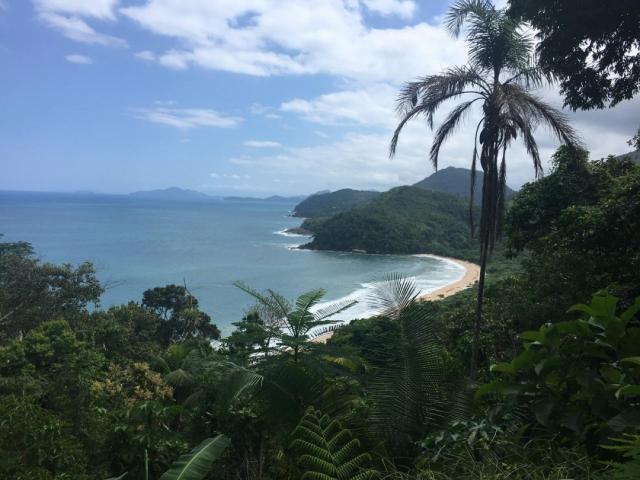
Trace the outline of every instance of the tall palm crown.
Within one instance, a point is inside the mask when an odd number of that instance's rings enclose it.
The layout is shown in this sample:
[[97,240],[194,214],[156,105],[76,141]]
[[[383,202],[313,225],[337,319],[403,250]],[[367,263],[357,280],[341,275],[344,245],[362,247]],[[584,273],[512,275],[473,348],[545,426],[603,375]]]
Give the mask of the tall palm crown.
[[437,170],[440,150],[475,104],[481,107],[482,116],[475,128],[473,156],[471,162],[470,221],[473,232],[473,205],[476,166],[478,159],[484,174],[480,223],[481,266],[471,366],[472,377],[477,367],[478,346],[486,263],[500,233],[505,204],[506,166],[506,150],[519,136],[533,162],[536,178],[543,172],[539,152],[533,133],[538,124],[546,124],[561,141],[570,145],[577,144],[578,140],[565,115],[530,92],[553,78],[536,65],[533,41],[525,31],[521,22],[508,16],[506,9],[496,9],[489,0],[458,0],[450,8],[446,18],[446,26],[455,37],[460,36],[463,25],[468,24],[465,33],[469,48],[469,65],[450,68],[437,75],[429,75],[406,84],[399,94],[397,105],[401,118],[391,141],[390,156],[395,154],[400,133],[408,121],[423,116],[432,129],[434,113],[448,100],[461,99],[461,103],[454,107],[436,131],[430,153],[430,159]]
[[[551,78],[535,64],[532,39],[524,31],[520,22],[508,16],[505,9],[495,9],[490,0],[460,0],[453,4],[446,17],[446,26],[454,36],[459,36],[465,21],[468,25],[466,36],[469,46],[469,65],[450,68],[437,75],[430,75],[406,84],[399,95],[397,105],[402,118],[393,136],[390,149],[391,155],[395,154],[399,136],[406,123],[417,117],[424,116],[432,129],[434,113],[448,100],[463,98],[462,102],[453,109],[437,130],[430,152],[430,159],[437,170],[440,150],[475,104],[482,105],[482,117],[476,126],[471,171],[475,173],[478,156],[485,178],[482,199],[480,241],[492,250],[499,230],[503,211],[506,173],[506,150],[519,135],[533,161],[536,177],[542,173],[541,160],[533,132],[539,123],[546,123],[560,140],[569,144],[577,143],[575,134],[562,113],[528,91],[532,88],[539,87]],[[471,200],[475,186],[474,174],[471,184]]]

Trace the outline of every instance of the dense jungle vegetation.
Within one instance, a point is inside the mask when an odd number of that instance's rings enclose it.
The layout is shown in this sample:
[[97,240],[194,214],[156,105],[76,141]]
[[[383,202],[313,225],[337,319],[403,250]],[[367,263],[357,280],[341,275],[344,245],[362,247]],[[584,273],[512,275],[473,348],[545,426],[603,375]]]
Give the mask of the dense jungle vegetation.
[[[331,315],[349,306],[342,304],[311,314],[324,292],[312,291],[290,301],[273,292],[260,292],[238,285],[256,298],[256,306],[235,324],[235,331],[224,339],[185,287],[172,285],[148,290],[139,301],[103,310],[96,308],[102,289],[89,263],[77,266],[43,264],[27,243],[3,243],[0,247],[0,409],[2,413],[0,477],[16,479],[105,479],[127,473],[124,478],[292,478],[328,478],[634,478],[640,471],[640,246],[635,232],[640,231],[640,165],[615,158],[589,163],[586,152],[562,148],[555,154],[553,172],[517,193],[507,217],[507,246],[516,257],[490,268],[481,338],[479,375],[475,385],[468,382],[467,372],[472,340],[474,289],[435,303],[415,303],[410,282],[394,277],[378,292],[378,301],[387,314],[341,327],[326,345],[310,341],[319,328],[332,328]],[[180,467],[200,459],[200,472],[180,477]],[[195,448],[193,455],[172,463]]]

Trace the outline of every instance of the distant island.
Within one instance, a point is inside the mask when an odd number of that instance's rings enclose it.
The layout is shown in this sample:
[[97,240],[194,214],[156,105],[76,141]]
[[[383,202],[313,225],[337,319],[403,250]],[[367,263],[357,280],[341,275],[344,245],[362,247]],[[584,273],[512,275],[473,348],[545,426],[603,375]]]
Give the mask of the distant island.
[[142,191],[138,191],[130,193],[129,196],[134,198],[154,200],[187,201],[205,201],[212,200],[215,198],[200,192],[193,190],[174,187],[169,187],[171,188]]
[[242,196],[229,196],[223,197],[223,200],[228,201],[256,201],[279,202],[298,202],[302,201],[308,197],[306,195],[290,196],[291,197],[276,195],[271,196],[262,198],[258,197]]
[[169,187],[171,188],[161,189],[138,191],[129,194],[130,197],[154,200],[185,201],[207,201],[216,200],[248,202],[253,201],[282,202],[300,202],[307,198],[307,195],[289,196],[274,195],[266,197],[238,196],[212,196],[195,190],[185,189],[177,187]]

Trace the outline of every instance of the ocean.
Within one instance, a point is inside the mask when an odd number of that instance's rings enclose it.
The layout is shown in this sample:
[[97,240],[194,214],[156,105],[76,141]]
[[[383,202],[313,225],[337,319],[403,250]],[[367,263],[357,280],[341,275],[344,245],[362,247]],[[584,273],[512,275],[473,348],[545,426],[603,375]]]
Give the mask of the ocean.
[[409,256],[307,251],[294,248],[309,240],[305,237],[288,235],[283,230],[300,225],[301,219],[288,216],[295,204],[290,202],[213,200],[209,202],[185,202],[145,200],[122,196],[9,192],[0,192],[0,233],[4,234],[2,241],[26,241],[31,243],[42,261],[76,264],[91,260],[106,289],[99,305],[104,308],[130,301],[140,301],[146,289],[173,283],[186,285],[225,335],[233,330],[232,322],[238,321],[253,303],[252,298],[232,285],[234,281],[241,281],[258,290],[270,288],[291,299],[314,288],[326,289],[326,302],[350,298],[360,303],[336,317],[345,321],[375,314],[366,300],[370,292],[389,272],[399,273],[412,278],[424,294],[462,278],[464,271],[457,264],[437,259]]

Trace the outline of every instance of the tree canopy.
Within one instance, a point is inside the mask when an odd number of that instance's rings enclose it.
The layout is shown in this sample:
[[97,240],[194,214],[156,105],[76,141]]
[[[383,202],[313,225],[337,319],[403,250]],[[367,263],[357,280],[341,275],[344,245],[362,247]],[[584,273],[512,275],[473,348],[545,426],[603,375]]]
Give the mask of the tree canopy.
[[559,77],[566,104],[573,109],[589,109],[615,105],[624,100],[632,98],[640,89],[640,3],[635,0],[604,1],[600,0],[509,0],[511,14],[528,22],[535,28],[540,42],[538,49],[541,65]]

